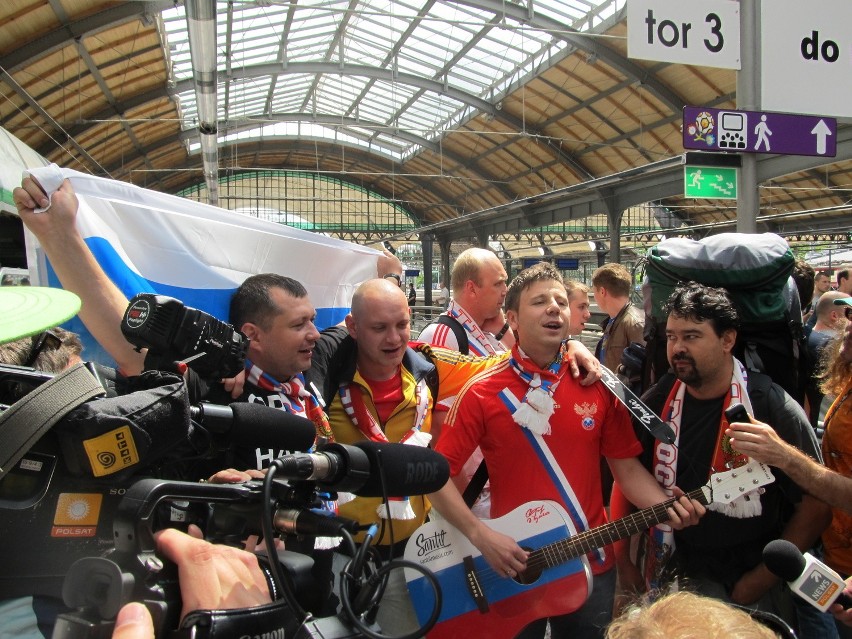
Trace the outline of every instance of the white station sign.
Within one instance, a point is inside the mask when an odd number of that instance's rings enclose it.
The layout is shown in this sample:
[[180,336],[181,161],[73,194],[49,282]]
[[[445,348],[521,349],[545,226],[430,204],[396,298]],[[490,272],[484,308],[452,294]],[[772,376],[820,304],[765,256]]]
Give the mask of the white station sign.
[[740,32],[739,1],[729,0],[627,0],[627,32],[628,58],[632,58],[731,69],[740,69]]
[[761,7],[761,107],[767,110],[841,117],[852,117],[852,10],[852,0],[763,0]]

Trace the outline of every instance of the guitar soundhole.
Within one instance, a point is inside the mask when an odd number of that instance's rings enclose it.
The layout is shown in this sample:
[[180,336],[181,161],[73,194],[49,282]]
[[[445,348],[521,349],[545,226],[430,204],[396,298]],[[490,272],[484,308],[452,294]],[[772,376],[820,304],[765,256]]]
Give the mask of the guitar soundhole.
[[[538,566],[532,567],[528,567],[526,570],[514,577],[513,580],[523,585],[529,585],[534,583],[538,580],[542,573],[542,568]],[[531,552],[533,549],[524,547],[524,550]]]

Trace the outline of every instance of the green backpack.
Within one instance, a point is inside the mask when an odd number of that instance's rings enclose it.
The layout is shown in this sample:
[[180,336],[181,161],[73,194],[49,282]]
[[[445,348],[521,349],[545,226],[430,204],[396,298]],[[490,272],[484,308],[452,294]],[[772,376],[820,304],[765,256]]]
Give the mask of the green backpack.
[[665,333],[666,319],[662,307],[678,283],[691,281],[727,289],[739,313],[741,325],[733,354],[749,369],[766,373],[799,402],[802,398],[801,372],[803,368],[804,344],[799,296],[791,275],[796,261],[785,239],[772,233],[756,234],[724,233],[697,240],[678,238],[666,239],[650,249],[644,264],[643,294],[646,317],[645,333],[648,355],[645,377],[648,384],[660,378],[669,368],[666,356]]

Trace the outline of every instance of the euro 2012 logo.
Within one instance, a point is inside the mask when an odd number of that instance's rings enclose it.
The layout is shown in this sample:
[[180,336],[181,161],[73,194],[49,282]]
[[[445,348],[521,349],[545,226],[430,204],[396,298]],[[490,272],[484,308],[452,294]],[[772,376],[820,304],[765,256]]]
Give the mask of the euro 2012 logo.
[[694,141],[704,141],[709,146],[713,146],[715,142],[715,135],[713,134],[714,126],[714,119],[711,113],[707,112],[700,112],[696,118],[694,123],[689,124],[687,131],[690,136],[693,136]]

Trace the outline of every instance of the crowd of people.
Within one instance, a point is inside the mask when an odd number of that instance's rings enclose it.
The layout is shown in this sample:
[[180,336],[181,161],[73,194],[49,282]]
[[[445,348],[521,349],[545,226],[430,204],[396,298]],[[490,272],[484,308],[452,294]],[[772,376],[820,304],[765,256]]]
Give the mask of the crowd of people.
[[[451,268],[446,310],[418,336],[411,336],[412,292],[401,288],[402,265],[388,252],[378,259],[376,277],[359,285],[344,324],[319,332],[309,294],[299,282],[280,274],[256,274],[241,284],[231,302],[229,322],[249,339],[244,372],[212,386],[190,378],[187,385],[214,403],[255,402],[311,420],[319,442],[388,442],[431,447],[449,460],[452,480],[435,493],[395,499],[343,496],[331,507],[363,528],[379,524],[372,543],[384,561],[401,557],[407,541],[435,510],[465,536],[500,577],[514,580],[526,571],[530,550],[488,524],[533,500],[549,500],[567,514],[566,526],[575,534],[666,502],[666,520],[646,532],[591,551],[583,559],[591,581],[540,605],[541,616],[501,630],[506,637],[577,637],[678,636],[667,628],[703,622],[686,610],[718,610],[719,623],[702,636],[767,636],[761,614],[797,631],[799,637],[849,636],[852,614],[835,605],[836,620],[797,603],[789,588],[763,564],[761,553],[767,542],[780,538],[820,555],[845,578],[852,574],[852,467],[848,458],[852,353],[852,294],[848,270],[837,271],[838,292],[825,289],[821,273],[804,313],[812,312],[814,347],[824,364],[813,371],[820,397],[835,398],[825,415],[822,450],[806,410],[768,376],[747,369],[732,353],[738,330],[738,312],[726,290],[691,282],[678,286],[667,302],[666,347],[671,370],[642,396],[647,405],[673,428],[674,442],[656,441],[601,380],[600,365],[626,376],[621,354],[633,343],[643,344],[643,313],[630,302],[633,276],[620,264],[605,264],[594,272],[590,286],[565,279],[553,266],[542,262],[510,277],[493,252],[476,247],[461,253]],[[12,195],[23,221],[37,238],[64,288],[80,296],[80,319],[128,377],[146,370],[145,354],[128,343],[119,327],[128,300],[101,269],[75,227],[77,199],[68,181],[50,199],[29,176]],[[194,528],[189,535],[169,529],[158,534],[158,551],[178,565],[184,610],[252,607],[272,601],[254,554],[205,542]],[[47,344],[39,326],[0,349],[2,362],[58,372],[81,358],[79,345],[70,334],[53,331],[57,343]],[[707,503],[685,494],[704,485],[713,474],[741,466],[749,457],[772,466],[777,480],[725,504]],[[420,627],[401,570],[391,571],[375,620],[387,636],[408,635]],[[209,481],[228,482],[259,476],[282,451],[235,445],[211,463],[220,465]],[[316,545],[308,551],[327,577],[316,582],[332,612],[340,595],[339,577],[349,558],[343,550]],[[130,604],[118,614],[114,637],[140,639],[154,635],[144,607]],[[608,317],[595,355],[575,340],[589,319],[589,292]],[[729,424],[724,411],[736,402],[745,405],[751,421]]]

